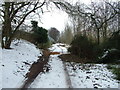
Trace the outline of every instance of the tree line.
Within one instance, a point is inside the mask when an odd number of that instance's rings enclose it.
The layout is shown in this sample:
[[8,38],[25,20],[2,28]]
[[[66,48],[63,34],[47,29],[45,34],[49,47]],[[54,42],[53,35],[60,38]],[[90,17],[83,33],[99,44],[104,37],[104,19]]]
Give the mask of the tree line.
[[[69,20],[67,25],[66,23],[66,26],[64,32],[61,33],[60,37],[59,42],[62,42],[70,44],[74,46],[77,46],[81,52],[85,52],[85,55],[89,57],[89,54],[86,54],[86,53],[93,50],[93,53],[101,53],[99,52],[104,50],[103,49],[108,48],[115,48],[119,49],[119,44],[120,24],[120,2],[118,1],[114,1],[102,0],[99,2],[91,2],[91,4],[87,5],[82,3],[79,1],[73,4],[68,1],[64,0],[47,0],[41,1],[37,0],[33,2],[4,2],[1,4],[0,5],[0,18],[2,22],[2,47],[8,49],[10,48],[11,43],[14,38],[14,37],[19,29],[24,23],[27,18],[28,21],[28,18],[35,14],[40,16],[40,13],[44,13],[44,9],[43,11],[44,6],[45,6],[49,7],[50,3],[53,3],[57,8],[62,10],[66,12],[69,16]],[[59,35],[59,32],[53,28],[50,28],[54,30],[50,32],[55,40],[58,40],[58,37],[54,37],[56,31],[56,35],[60,36]],[[84,46],[86,44],[90,45],[90,47],[88,46],[88,49],[81,49],[82,47],[80,49],[80,44]],[[38,27],[36,22],[34,22],[36,26],[35,25],[36,30],[44,30],[45,32],[44,28],[42,28]],[[42,42],[48,40],[43,37],[38,36],[44,41],[39,41]],[[79,52],[78,50],[74,50],[74,48],[71,48],[70,51],[72,52],[71,50]],[[105,47],[101,49],[103,50],[100,50],[102,46],[103,47]],[[86,41],[81,41],[84,40]],[[82,51],[85,50],[87,51]],[[87,46],[86,47],[83,48],[86,48]]]
[[[58,5],[58,3],[62,6],[61,8],[67,13],[68,13],[70,20],[69,25],[66,25],[65,30],[62,34],[61,37],[62,42],[66,43],[70,42],[68,43],[72,46],[67,50],[73,54],[74,54],[80,57],[81,58],[86,58],[91,60],[92,61],[96,60],[95,61],[107,63],[109,62],[113,62],[120,59],[120,37],[120,1],[114,1],[102,0],[99,2],[92,2],[88,5],[85,4],[80,2],[79,1],[73,4],[71,4],[67,2],[66,3],[60,2],[56,2]],[[109,52],[108,56],[104,57],[104,59],[102,56],[105,52]],[[73,39],[69,38],[69,37],[73,37],[71,38]],[[68,37],[66,36],[70,36]],[[67,38],[67,41],[66,39]]]

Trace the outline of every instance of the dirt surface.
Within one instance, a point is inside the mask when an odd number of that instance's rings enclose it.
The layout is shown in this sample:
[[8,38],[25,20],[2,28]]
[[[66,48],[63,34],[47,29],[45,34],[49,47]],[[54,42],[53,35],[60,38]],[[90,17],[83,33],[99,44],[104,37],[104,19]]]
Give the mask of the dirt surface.
[[84,59],[78,57],[78,56],[70,54],[63,54],[57,57],[61,58],[61,60],[68,62],[73,62],[82,63],[86,63],[91,61],[87,59]]
[[29,71],[26,75],[27,80],[26,80],[21,88],[21,90],[27,90],[28,87],[34,80],[38,75],[40,73],[44,73],[48,71],[49,71],[50,68],[48,64],[49,56],[51,55],[47,54],[50,52],[48,50],[44,50],[43,53],[43,55],[38,57],[40,58],[36,61],[38,62],[34,62],[29,70]]

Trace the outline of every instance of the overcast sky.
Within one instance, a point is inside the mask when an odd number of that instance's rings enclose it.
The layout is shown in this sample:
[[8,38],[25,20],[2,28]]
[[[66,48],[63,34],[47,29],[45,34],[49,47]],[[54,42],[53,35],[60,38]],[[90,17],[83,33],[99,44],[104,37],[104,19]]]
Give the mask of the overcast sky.
[[52,28],[50,27],[54,27],[61,31],[65,28],[64,27],[68,20],[68,16],[65,12],[58,10],[54,9],[56,10],[52,10],[54,11],[48,13],[44,13],[41,17],[41,19],[42,23],[39,23],[39,25],[45,27],[47,29]]
[[[56,28],[60,31],[63,31],[65,26],[68,21],[68,17],[67,13],[64,12],[60,10],[56,9],[55,8],[52,12],[46,13],[45,12],[42,16],[41,22],[42,20],[43,24],[41,23],[39,23],[39,25],[45,27],[47,29],[52,28],[50,27],[55,27]],[[80,1],[87,4],[90,3],[91,0],[77,0],[79,1]],[[74,3],[76,0],[72,0],[70,1]],[[71,0],[69,0],[67,0],[69,1]]]
[[[59,31],[63,31],[65,26],[68,21],[68,15],[64,12],[60,10],[56,9],[52,10],[51,12],[43,13],[45,14],[41,15],[41,19],[42,23],[41,24],[37,17],[36,21],[37,19],[39,22],[39,26],[41,26],[47,29],[51,29],[49,28],[53,27],[57,28]],[[92,1],[97,1],[95,0],[66,0],[73,3],[76,3],[74,2],[79,1],[83,3],[88,4]],[[100,1],[102,0],[97,0]]]
[[[54,9],[50,12],[47,12],[42,15],[41,16],[41,22],[38,18],[34,18],[34,20],[36,20],[40,23],[38,25],[47,29],[51,29],[49,28],[54,27],[56,28],[60,31],[63,31],[65,26],[68,21],[68,16],[66,12],[65,14],[65,12],[58,9]],[[87,4],[90,3],[91,0],[72,0],[70,1],[74,3],[76,1],[80,1]],[[67,0],[69,1],[71,0]],[[28,22],[30,22],[29,20]]]
[[[64,12],[57,9],[53,10],[53,11],[48,13],[44,13],[41,17],[42,17],[41,22],[42,20],[43,24],[41,23],[39,23],[39,26],[42,26],[46,28],[47,29],[52,28],[50,27],[55,27],[56,28],[60,31],[63,31],[66,23],[68,22],[68,15]],[[97,1],[95,2],[103,1],[101,0],[67,0],[73,3],[77,1],[79,1],[86,4],[90,4],[90,2]],[[117,1],[119,0],[111,0],[113,1]],[[108,0],[110,1],[112,1],[110,0]]]

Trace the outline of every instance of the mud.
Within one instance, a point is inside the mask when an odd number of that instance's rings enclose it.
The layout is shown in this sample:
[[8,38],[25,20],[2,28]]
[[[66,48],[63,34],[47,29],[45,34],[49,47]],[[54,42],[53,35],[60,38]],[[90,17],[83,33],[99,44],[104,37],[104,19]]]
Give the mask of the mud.
[[71,62],[82,63],[86,63],[90,62],[90,60],[83,58],[81,58],[75,55],[69,54],[63,54],[57,57],[62,58],[60,59],[66,62]]
[[21,90],[27,90],[27,89],[29,86],[34,80],[38,75],[39,73],[43,73],[48,72],[50,68],[48,64],[49,56],[50,56],[49,51],[50,50],[44,50],[43,53],[43,55],[38,57],[40,58],[36,61],[38,62],[34,62],[29,70],[29,71],[26,75],[26,79],[28,80],[26,80],[21,88]]

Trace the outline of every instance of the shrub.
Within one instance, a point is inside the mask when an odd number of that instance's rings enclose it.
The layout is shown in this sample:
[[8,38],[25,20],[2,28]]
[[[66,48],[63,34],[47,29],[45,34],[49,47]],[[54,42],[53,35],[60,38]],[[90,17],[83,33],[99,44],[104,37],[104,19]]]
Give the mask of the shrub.
[[52,43],[49,41],[45,43],[41,43],[37,44],[37,48],[46,49],[50,47]]
[[[103,46],[101,48],[103,52],[100,53],[103,54],[99,56],[101,56],[98,61],[100,63],[114,63],[118,62],[119,59],[120,61],[120,31],[116,31],[118,32],[114,32],[110,38],[109,38],[104,42],[103,42],[101,46]],[[105,53],[108,52],[107,54]]]
[[31,21],[32,27],[33,27],[32,32],[33,30],[33,36],[36,42],[39,43],[47,43],[48,41],[48,37],[47,33],[48,31],[42,27],[40,27],[38,26],[38,22],[36,21]]
[[84,58],[93,59],[94,57],[94,43],[87,38],[87,36],[81,35],[76,35],[73,40],[71,44],[71,47],[67,50],[69,51],[73,54],[74,54],[82,58]]
[[109,64],[111,65],[107,65],[107,70],[108,68],[111,72],[112,71],[113,74],[115,74],[115,79],[120,80],[120,69],[119,64],[114,64],[116,65],[111,64],[113,65]]
[[120,31],[116,31],[118,32],[114,32],[110,38],[107,38],[109,39],[105,42],[104,47],[106,49],[110,49],[114,48],[120,50]]
[[99,58],[98,62],[101,63],[119,63],[120,55],[120,51],[117,49],[109,49],[103,53],[103,55]]
[[47,43],[48,41],[48,39],[47,30],[41,27],[39,27],[38,30],[34,31],[33,36],[34,34],[34,37],[38,44],[39,43]]

